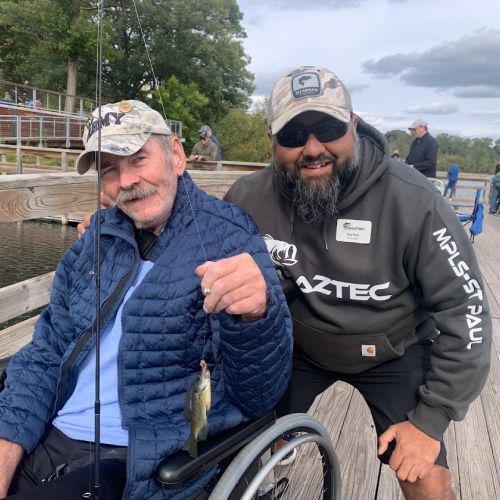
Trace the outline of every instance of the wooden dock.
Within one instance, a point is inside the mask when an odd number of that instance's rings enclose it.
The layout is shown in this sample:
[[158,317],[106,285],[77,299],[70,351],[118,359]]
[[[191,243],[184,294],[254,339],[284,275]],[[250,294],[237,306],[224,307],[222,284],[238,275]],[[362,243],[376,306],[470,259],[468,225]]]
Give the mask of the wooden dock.
[[[491,372],[482,394],[472,405],[464,421],[451,424],[445,436],[454,487],[458,500],[500,500],[500,216],[485,215],[484,232],[476,237],[474,245],[483,275],[493,318],[493,343]],[[317,398],[310,412],[329,429],[341,464],[343,500],[398,500],[403,498],[394,474],[387,466],[381,466],[376,456],[376,435],[368,408],[357,391],[344,383],[338,383]],[[0,221],[14,221],[92,210],[95,205],[95,175],[79,176],[72,172],[57,174],[51,174],[0,176]],[[52,273],[0,290],[0,323],[47,303]],[[221,196],[234,180],[245,172],[225,171],[193,171],[192,174],[199,186],[217,196]],[[0,358],[10,355],[29,340],[34,320],[30,319],[0,332]]]

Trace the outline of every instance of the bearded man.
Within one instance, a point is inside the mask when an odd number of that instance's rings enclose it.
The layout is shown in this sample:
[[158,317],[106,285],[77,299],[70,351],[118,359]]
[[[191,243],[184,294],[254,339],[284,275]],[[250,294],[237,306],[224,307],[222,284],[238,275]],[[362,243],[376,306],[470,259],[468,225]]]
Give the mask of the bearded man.
[[379,457],[395,471],[406,499],[454,499],[442,436],[451,420],[463,420],[471,401],[479,395],[488,374],[491,342],[491,321],[478,265],[464,230],[438,191],[414,169],[402,169],[399,161],[391,158],[385,137],[353,113],[349,92],[335,74],[324,68],[302,67],[282,77],[276,84],[270,97],[268,119],[274,163],[262,171],[239,178],[225,197],[249,212],[256,221],[283,283],[292,317],[294,334],[294,369],[288,390],[278,407],[281,414],[307,411],[317,395],[338,380],[352,384],[363,395],[371,411],[377,432]]

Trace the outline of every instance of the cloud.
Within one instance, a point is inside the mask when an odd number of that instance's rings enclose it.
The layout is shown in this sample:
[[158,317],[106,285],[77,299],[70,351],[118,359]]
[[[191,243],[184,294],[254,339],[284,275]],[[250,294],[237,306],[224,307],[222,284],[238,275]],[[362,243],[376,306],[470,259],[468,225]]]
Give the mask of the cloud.
[[353,84],[346,82],[348,83],[345,83],[346,88],[348,89],[350,94],[352,94],[363,91],[364,90],[370,88],[370,84],[352,83]]
[[407,85],[432,88],[440,90],[449,90],[456,95],[463,97],[496,97],[500,91],[500,81],[497,61],[500,61],[500,31],[496,30],[481,31],[452,42],[445,42],[435,46],[424,52],[405,54],[400,53],[383,57],[377,60],[369,60],[362,64],[364,71],[378,77],[386,78],[397,77]]
[[454,96],[465,98],[495,98],[500,97],[500,87],[495,88],[484,85],[475,85],[477,86],[461,87],[456,88],[452,92]]
[[445,103],[431,103],[424,105],[411,107],[404,110],[405,113],[410,114],[418,114],[416,115],[425,114],[443,115],[455,113],[459,111],[459,107],[457,105]]
[[482,111],[474,112],[470,113],[471,115],[479,118],[483,118],[489,120],[495,120],[495,121],[500,123],[500,109],[496,109],[498,110]]

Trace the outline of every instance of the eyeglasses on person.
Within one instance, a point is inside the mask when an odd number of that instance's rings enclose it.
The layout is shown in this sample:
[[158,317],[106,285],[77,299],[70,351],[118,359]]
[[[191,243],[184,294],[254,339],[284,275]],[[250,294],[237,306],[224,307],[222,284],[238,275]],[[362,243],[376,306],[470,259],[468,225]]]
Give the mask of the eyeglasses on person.
[[309,126],[296,124],[289,124],[282,128],[275,136],[280,146],[289,148],[302,147],[306,144],[310,134],[314,135],[318,141],[324,143],[338,140],[346,134],[349,125],[334,118],[328,118],[314,125]]

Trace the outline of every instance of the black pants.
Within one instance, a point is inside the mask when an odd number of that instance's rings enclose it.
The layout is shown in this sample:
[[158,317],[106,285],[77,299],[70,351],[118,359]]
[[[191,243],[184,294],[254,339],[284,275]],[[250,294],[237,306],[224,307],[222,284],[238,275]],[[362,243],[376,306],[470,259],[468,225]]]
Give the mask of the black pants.
[[[88,442],[79,441],[71,439],[54,427],[50,427],[45,436],[31,453],[24,457],[16,472],[9,491],[9,499],[18,500],[81,500],[83,495],[88,492],[93,492],[94,478],[94,467],[93,444]],[[127,448],[108,445],[101,445],[100,487],[99,494],[100,500],[110,500],[121,499],[126,484],[126,454]]]
[[[333,372],[319,368],[308,362],[298,350],[294,348],[293,371],[287,391],[278,405],[277,412],[278,416],[299,412],[307,412],[314,401],[315,397],[339,380],[350,384],[359,391],[367,403],[372,415],[378,437],[391,425],[407,420],[407,413],[416,407],[419,401],[418,387],[424,383],[430,367],[430,353],[432,346],[432,341],[426,340],[407,349],[404,356],[398,359],[392,360],[358,374],[344,374]],[[436,463],[447,468],[446,451],[443,441]],[[393,441],[386,452],[378,458],[384,463],[388,463],[395,445]]]

